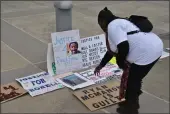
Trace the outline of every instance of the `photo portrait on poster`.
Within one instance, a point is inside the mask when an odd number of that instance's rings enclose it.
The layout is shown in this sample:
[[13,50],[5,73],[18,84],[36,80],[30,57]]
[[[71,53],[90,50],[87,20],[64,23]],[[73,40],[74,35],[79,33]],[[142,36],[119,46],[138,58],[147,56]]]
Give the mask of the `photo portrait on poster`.
[[78,42],[70,42],[72,43],[68,43],[67,46],[67,54],[70,55],[80,54],[82,52],[79,51],[79,47]]

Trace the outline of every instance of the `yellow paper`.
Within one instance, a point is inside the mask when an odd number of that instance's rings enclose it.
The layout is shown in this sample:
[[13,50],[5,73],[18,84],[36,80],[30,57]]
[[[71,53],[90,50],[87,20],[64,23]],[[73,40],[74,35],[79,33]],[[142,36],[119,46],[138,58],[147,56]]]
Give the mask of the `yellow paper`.
[[116,57],[113,57],[109,62],[109,63],[114,64],[116,64]]

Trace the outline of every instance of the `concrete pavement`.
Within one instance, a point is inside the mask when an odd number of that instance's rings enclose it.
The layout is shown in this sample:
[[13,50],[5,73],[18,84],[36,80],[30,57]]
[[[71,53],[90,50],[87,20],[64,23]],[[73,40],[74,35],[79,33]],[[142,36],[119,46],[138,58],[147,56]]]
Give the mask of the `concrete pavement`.
[[[12,82],[17,77],[21,77],[36,73],[46,69],[46,61],[47,43],[51,42],[50,33],[55,31],[55,10],[53,6],[53,1],[2,1],[1,4],[1,84]],[[80,29],[80,36],[85,37],[102,33],[102,32],[97,23],[97,15],[100,10],[106,6],[113,11],[117,15],[126,17],[131,14],[135,14],[148,16],[154,24],[154,32],[159,34],[164,43],[165,48],[169,48],[169,6],[168,1],[101,1],[74,1],[73,14],[73,29]],[[83,112],[89,113],[90,111],[79,101],[72,95],[69,89],[67,88],[56,91],[33,98],[28,95],[19,98],[1,105],[2,112],[11,112],[22,113],[26,112],[35,113],[42,113],[49,112],[53,113],[58,112],[76,112],[78,113]],[[165,58],[157,63],[156,65],[144,80],[144,84],[143,89],[149,93],[144,93],[141,98],[141,107],[140,112],[146,113],[150,113],[159,112],[157,113],[169,112],[169,58]],[[97,113],[106,113],[110,112],[114,113],[116,106],[112,106],[96,112]]]

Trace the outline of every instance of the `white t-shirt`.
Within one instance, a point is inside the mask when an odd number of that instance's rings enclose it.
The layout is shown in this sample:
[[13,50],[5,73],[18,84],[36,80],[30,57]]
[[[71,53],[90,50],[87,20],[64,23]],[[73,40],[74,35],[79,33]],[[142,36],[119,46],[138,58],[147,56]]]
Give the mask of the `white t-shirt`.
[[132,23],[127,20],[123,19],[115,19],[117,20],[113,20],[108,26],[108,39],[110,46],[110,48],[112,51],[117,53],[117,45],[122,42],[124,41],[128,41],[129,43],[129,53],[127,57],[127,61],[131,63],[134,63],[140,65],[145,65],[149,64],[153,62],[157,59],[162,55],[163,48],[163,44],[162,41],[156,34],[152,33],[153,32],[147,33],[141,32],[130,35],[127,35],[127,32],[138,30],[140,29]]

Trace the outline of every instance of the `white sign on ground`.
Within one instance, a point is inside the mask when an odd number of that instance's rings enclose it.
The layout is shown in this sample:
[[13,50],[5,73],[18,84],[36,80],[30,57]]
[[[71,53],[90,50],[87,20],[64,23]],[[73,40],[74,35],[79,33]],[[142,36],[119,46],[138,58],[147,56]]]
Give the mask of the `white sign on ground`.
[[42,94],[58,89],[63,88],[64,86],[51,76],[46,72],[42,72],[35,74],[25,77],[17,79],[16,79],[22,86],[32,97],[35,96]]
[[80,49],[80,41],[79,30],[71,30],[69,31],[60,32],[52,33],[51,35],[53,47],[54,54],[54,58],[56,66],[56,74],[62,74],[68,72],[74,71],[75,69],[77,70],[82,68],[82,57]]
[[65,86],[74,90],[77,89],[82,88],[95,84],[94,82],[83,77],[77,73],[76,73],[63,77],[57,79],[58,81],[59,82],[63,84]]
[[90,80],[94,81],[94,83],[102,83],[113,79],[117,78],[117,77],[122,75],[122,70],[117,70],[119,69],[117,65],[115,64],[116,65],[111,65],[110,64],[106,65],[102,70],[101,68],[100,74],[99,76],[95,76],[94,71],[95,69],[94,68],[92,69],[87,70],[79,73],[80,75]]

